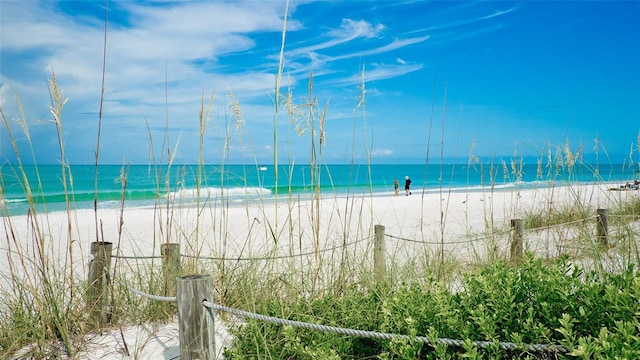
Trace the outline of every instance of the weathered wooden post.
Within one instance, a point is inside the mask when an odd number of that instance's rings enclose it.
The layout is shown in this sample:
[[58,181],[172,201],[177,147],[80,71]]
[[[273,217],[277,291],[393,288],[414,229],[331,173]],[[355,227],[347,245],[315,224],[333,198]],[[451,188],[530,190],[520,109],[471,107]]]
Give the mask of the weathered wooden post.
[[89,310],[90,317],[98,327],[101,327],[109,321],[110,312],[108,308],[109,279],[111,267],[112,242],[92,242],[90,245],[91,259],[89,265],[87,299],[87,303]]
[[374,268],[374,278],[376,283],[379,284],[386,282],[386,268],[385,257],[386,253],[385,244],[385,227],[382,225],[375,225],[374,228]]
[[161,252],[163,264],[164,290],[165,296],[175,296],[176,287],[176,283],[175,279],[180,275],[181,269],[180,249],[180,245],[176,243],[165,243],[161,245]]
[[215,334],[215,327],[214,318],[211,312],[203,305],[203,301],[213,301],[213,288],[211,275],[200,274],[180,276],[176,280],[176,294],[178,310],[180,357],[181,360],[208,360],[216,358]]
[[601,245],[608,248],[608,209],[597,209],[597,237]]
[[513,234],[510,246],[510,257],[513,262],[518,262],[522,259],[523,251],[524,227],[524,219],[511,219],[511,225],[513,229]]

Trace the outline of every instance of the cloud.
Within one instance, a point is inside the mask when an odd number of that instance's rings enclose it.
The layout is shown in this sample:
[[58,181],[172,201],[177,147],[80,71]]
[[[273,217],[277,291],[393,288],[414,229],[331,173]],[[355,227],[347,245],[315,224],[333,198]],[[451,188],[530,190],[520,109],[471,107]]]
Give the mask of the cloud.
[[[256,47],[255,34],[273,34],[277,39],[282,28],[284,11],[270,2],[251,2],[250,6],[240,2],[183,2],[156,4],[143,4],[124,1],[110,3],[107,36],[104,105],[104,137],[117,133],[119,129],[126,129],[127,142],[117,149],[125,153],[147,153],[142,147],[148,143],[148,128],[160,139],[167,118],[176,133],[197,133],[197,118],[202,92],[206,101],[213,89],[232,87],[244,104],[243,110],[255,110],[268,115],[263,106],[251,104],[254,97],[265,98],[269,107],[268,93],[273,91],[275,66],[256,66],[265,55],[254,54],[249,65],[245,62],[229,62],[226,58],[235,54],[249,52]],[[0,59],[3,64],[0,75],[2,110],[13,110],[9,117],[15,117],[15,106],[6,95],[18,89],[35,137],[43,126],[36,121],[50,117],[47,110],[48,98],[46,79],[55,71],[59,87],[70,100],[63,113],[67,143],[79,147],[91,140],[84,136],[87,127],[94,126],[100,105],[104,44],[104,10],[97,6],[80,7],[84,13],[63,3],[27,1],[23,2],[3,2],[0,38]],[[46,152],[48,141],[34,139],[36,150]],[[227,101],[223,90],[215,101],[223,104]],[[301,25],[293,20],[287,23],[288,28],[294,30]],[[216,116],[224,116],[225,108],[216,105]],[[104,139],[105,143],[118,142],[126,137]],[[260,123],[261,116],[251,116],[253,124]],[[269,46],[262,46],[260,52],[270,52]],[[86,154],[93,150],[82,149]],[[45,139],[50,134],[42,132]]]
[[420,37],[404,39],[397,39],[386,45],[379,47],[371,49],[353,52],[340,56],[333,57],[332,60],[338,60],[356,57],[362,57],[385,53],[394,51],[407,46],[423,42],[430,38],[428,35]]
[[356,21],[349,19],[343,19],[340,28],[333,30],[328,33],[331,36],[339,38],[350,39],[361,37],[370,38],[378,36],[385,28],[385,26],[381,24],[373,25],[368,22],[362,20]]
[[8,104],[7,99],[9,99],[13,97],[11,93],[11,91],[8,85],[0,82],[0,108],[4,109],[7,105]]
[[[420,31],[431,31],[447,29],[456,28],[460,28],[472,24],[499,17],[508,14],[517,9],[515,7],[507,10],[495,11],[491,14],[487,15],[463,16],[459,14],[456,15],[456,19],[451,21],[441,23],[427,27]],[[485,10],[477,10],[473,12],[479,12]],[[466,4],[461,6],[471,5],[470,4]]]
[[479,18],[483,20],[492,18],[504,15],[509,13],[515,10],[515,8],[513,8],[509,9],[500,11],[496,11],[496,12],[490,15],[489,15]]
[[[342,73],[345,69],[333,70],[327,66],[349,59],[359,59],[387,53],[392,53],[402,48],[421,43],[429,39],[429,35],[401,39],[397,38],[381,46],[366,48],[362,47],[371,45],[358,43],[339,55],[328,55],[318,52],[343,43],[347,40],[351,41],[364,36],[357,36],[367,33],[369,37],[378,31],[360,31],[349,32],[349,36],[344,36],[340,38],[325,42],[317,46],[301,48],[287,52],[287,61],[293,70],[290,74],[306,74],[312,71],[317,79],[323,75]],[[397,58],[397,62],[401,65],[377,65],[374,70],[368,70],[366,77],[370,81],[394,78],[422,69],[423,64],[408,64],[405,60]],[[323,84],[327,86],[337,86],[358,84],[361,80],[359,74],[342,77],[335,77],[324,80]],[[374,29],[369,23],[358,22],[360,28]],[[304,61],[300,59],[302,55],[306,56],[308,61]],[[376,29],[383,29],[379,25]]]
[[378,36],[382,30],[384,30],[384,25],[379,24],[375,26],[363,20],[357,21],[349,19],[343,19],[340,28],[329,31],[323,36],[330,38],[330,40],[310,46],[302,47],[289,51],[285,54],[289,57],[295,57],[304,54],[311,53],[330,48],[361,38],[372,38]]
[[[274,6],[268,3],[251,1],[225,2],[182,2],[165,4],[161,7],[144,5],[126,1],[120,3],[129,14],[130,23],[136,28],[161,31],[161,35],[174,34],[181,35],[192,34],[198,36],[203,34],[216,35],[249,33],[267,29],[278,31],[282,29],[282,16],[284,12],[280,6]],[[294,30],[297,26],[296,21],[288,23]]]
[[[423,64],[373,64],[372,68],[368,68],[364,69],[364,79],[366,82],[370,82],[391,79],[399,77],[421,70],[424,66]],[[353,86],[362,82],[362,73],[356,73],[347,77],[325,81],[324,85],[341,86]]]
[[393,155],[393,150],[389,149],[373,149],[371,153],[371,157],[379,158],[384,157],[388,157],[392,155]]

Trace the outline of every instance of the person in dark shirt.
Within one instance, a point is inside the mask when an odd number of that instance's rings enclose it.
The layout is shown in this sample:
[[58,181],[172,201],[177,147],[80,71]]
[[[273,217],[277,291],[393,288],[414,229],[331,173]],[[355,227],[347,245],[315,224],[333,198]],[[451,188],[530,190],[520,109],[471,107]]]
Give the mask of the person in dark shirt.
[[411,185],[411,181],[408,175],[407,177],[406,175],[405,180],[405,188],[406,196],[411,195],[410,187]]

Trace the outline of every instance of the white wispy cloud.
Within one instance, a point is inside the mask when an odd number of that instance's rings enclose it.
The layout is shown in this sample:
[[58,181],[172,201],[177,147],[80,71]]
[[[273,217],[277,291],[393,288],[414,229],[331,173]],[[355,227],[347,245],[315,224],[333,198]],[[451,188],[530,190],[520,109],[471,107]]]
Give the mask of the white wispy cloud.
[[371,156],[374,157],[378,158],[383,157],[388,157],[393,155],[393,150],[389,149],[375,149],[371,151]]
[[11,93],[11,91],[8,85],[3,83],[0,83],[0,108],[5,108],[5,106],[9,103],[9,99],[13,99],[13,97]]
[[[373,64],[373,67],[364,69],[364,77],[366,82],[371,82],[400,77],[408,74],[414,72],[421,70],[424,66],[423,64]],[[339,86],[354,86],[354,84],[359,84],[362,80],[362,73],[352,73],[352,75],[346,77],[335,79],[326,80],[324,84],[326,85]]]
[[309,53],[313,53],[347,43],[360,38],[372,38],[377,36],[385,29],[384,25],[380,24],[374,25],[366,21],[361,20],[357,21],[349,19],[343,19],[340,27],[327,32],[324,36],[330,39],[328,40],[317,44],[293,49],[286,52],[286,57],[295,57]]
[[427,35],[427,36],[413,38],[403,39],[397,39],[388,44],[376,48],[363,50],[349,53],[344,55],[332,57],[331,59],[332,61],[358,57],[362,57],[385,53],[394,51],[404,47],[412,45],[423,42],[429,39],[431,37]]
[[448,21],[429,26],[420,30],[427,32],[438,30],[457,28],[461,28],[468,25],[499,17],[510,13],[517,9],[516,7],[505,10],[495,11],[488,15],[472,15],[462,16],[458,15],[455,20]]
[[498,11],[494,12],[493,14],[482,17],[480,19],[484,20],[489,19],[507,14],[515,10],[517,8],[510,8],[510,9]]
[[[345,60],[368,57],[393,52],[406,47],[427,41],[430,37],[429,35],[406,38],[397,38],[384,45],[367,49],[361,49],[365,44],[358,43],[353,46],[354,51],[341,52],[340,55],[328,55],[320,51],[329,52],[330,48],[350,42],[354,42],[359,39],[377,37],[385,28],[384,24],[375,26],[363,21],[350,21],[343,20],[341,31],[332,31],[327,34],[338,36],[337,38],[317,45],[294,49],[287,52],[287,61],[296,64],[294,74],[307,74],[312,71],[318,76],[337,72],[327,68],[328,64],[334,63]],[[397,66],[393,68],[388,67],[384,70],[379,69],[367,74],[367,79],[375,80],[386,79],[412,72],[421,69],[423,65],[409,65],[402,68]],[[358,74],[340,79],[325,80],[324,85],[352,85]],[[306,57],[307,61],[301,61],[300,57]]]
[[328,32],[329,36],[340,38],[349,39],[364,37],[365,38],[370,38],[378,36],[386,27],[382,24],[378,24],[374,25],[366,21],[362,20],[355,21],[351,19],[343,19],[340,28],[332,30]]

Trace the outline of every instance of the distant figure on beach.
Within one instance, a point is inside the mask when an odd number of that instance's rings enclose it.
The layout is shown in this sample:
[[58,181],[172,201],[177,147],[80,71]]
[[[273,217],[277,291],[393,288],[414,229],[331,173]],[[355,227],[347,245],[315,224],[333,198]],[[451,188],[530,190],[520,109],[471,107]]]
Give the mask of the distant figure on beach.
[[405,180],[405,188],[406,196],[411,195],[410,189],[411,183],[411,181],[408,175],[407,177],[406,175]]
[[398,196],[399,192],[399,182],[397,178],[395,178],[393,184],[395,195],[396,196]]
[[640,190],[640,181],[636,180],[634,180],[632,185],[629,181],[625,185],[621,185],[618,187],[610,188],[607,190],[614,191],[619,191],[636,190]]

